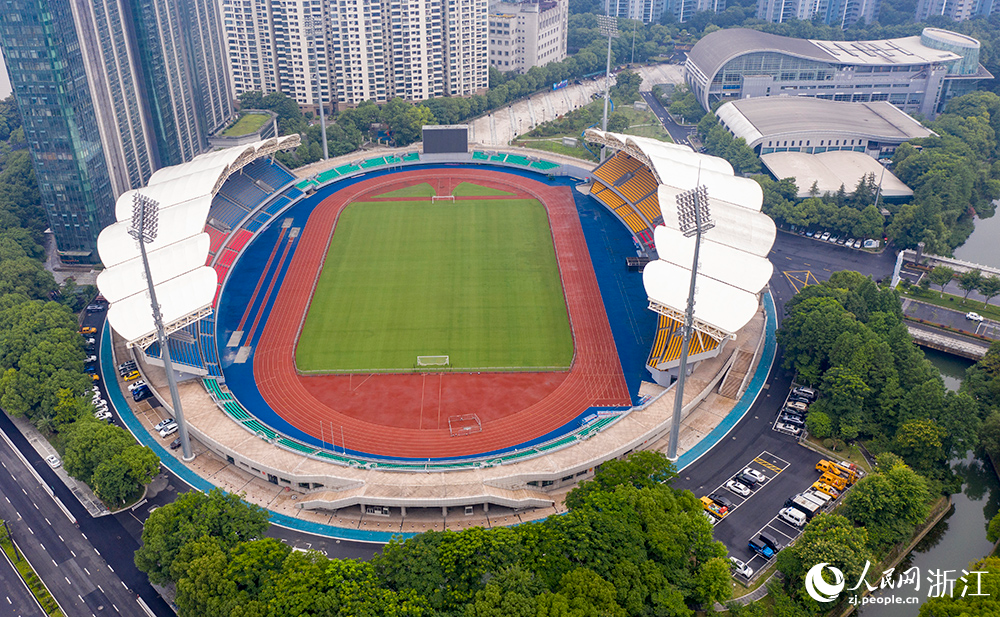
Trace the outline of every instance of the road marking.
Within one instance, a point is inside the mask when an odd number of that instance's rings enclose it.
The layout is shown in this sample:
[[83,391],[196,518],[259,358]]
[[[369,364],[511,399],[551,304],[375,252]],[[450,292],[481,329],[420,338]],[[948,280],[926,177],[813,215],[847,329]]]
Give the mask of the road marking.
[[60,541],[65,542],[61,535],[57,534],[57,537],[59,537]]
[[80,599],[81,603],[84,603],[83,597],[78,594],[78,598]]
[[37,510],[39,509],[37,505],[33,501],[32,504],[36,509]]
[[107,567],[113,572],[114,572],[114,571],[111,565],[109,563]]
[[99,549],[94,548],[96,554],[97,553],[99,556],[100,554],[98,550]]
[[27,494],[26,490],[22,487],[22,491],[26,496]]
[[44,552],[45,548],[44,545],[41,543],[39,543],[39,545],[42,549]]
[[34,534],[33,530],[29,527],[28,528],[29,531],[33,536]]
[[85,567],[84,566],[84,570],[88,576],[91,576],[91,574],[87,568]]
[[[67,582],[67,584],[72,584],[70,580],[69,581],[68,577],[64,577],[64,578]],[[82,597],[81,600],[82,602]]]
[[97,585],[97,586],[99,590],[103,593],[104,593],[104,591],[100,584]]
[[758,457],[752,460],[772,471],[776,472],[776,474],[779,474],[784,470]]
[[46,523],[50,525],[51,527],[51,523],[46,517],[45,519]]
[[70,550],[70,551],[74,558],[78,557],[77,556],[73,550]]
[[54,565],[54,566],[58,567],[58,565],[53,558],[52,561]]
[[114,604],[112,604],[112,605],[115,610],[115,611],[120,613],[120,611],[116,605]]

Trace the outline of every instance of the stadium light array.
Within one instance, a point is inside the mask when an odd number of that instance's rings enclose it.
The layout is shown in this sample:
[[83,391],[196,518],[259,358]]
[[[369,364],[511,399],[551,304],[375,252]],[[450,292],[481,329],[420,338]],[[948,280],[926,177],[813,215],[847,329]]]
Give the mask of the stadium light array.
[[676,196],[679,229],[685,237],[695,236],[693,263],[691,272],[689,292],[682,331],[682,345],[678,378],[676,386],[672,422],[667,457],[672,461],[676,461],[683,404],[683,396],[687,367],[690,340],[693,333],[694,310],[697,274],[701,237],[703,233],[714,227],[714,223],[710,217],[707,187],[701,184]]
[[[602,131],[607,131],[610,83],[611,45],[612,39],[619,37],[618,22],[617,17],[613,17],[610,15],[598,15],[597,18],[600,34],[608,36],[608,43],[606,75],[602,129]],[[606,157],[606,146],[602,145],[600,160],[602,163]],[[607,9],[610,11],[610,2]]]
[[184,461],[189,461],[193,459],[187,427],[183,417],[183,412],[170,357],[169,348],[159,304],[157,300],[145,244],[152,243],[157,237],[159,206],[158,202],[136,191],[134,195],[132,222],[128,230],[129,235],[136,239],[139,247],[150,299],[153,317],[165,372],[167,377],[174,417],[178,424]]

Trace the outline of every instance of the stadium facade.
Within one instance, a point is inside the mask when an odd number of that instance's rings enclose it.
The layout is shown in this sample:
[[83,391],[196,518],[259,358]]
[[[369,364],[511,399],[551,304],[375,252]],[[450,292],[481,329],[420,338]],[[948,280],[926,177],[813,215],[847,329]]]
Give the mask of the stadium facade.
[[233,109],[218,12],[212,0],[113,0],[83,3],[64,0],[35,0],[10,3],[0,14],[0,39],[34,165],[42,200],[62,260],[95,263],[97,234],[113,220],[114,199],[128,189],[142,187],[159,167],[186,162],[208,147],[208,136],[231,120]]
[[685,64],[685,79],[703,107],[708,110],[717,101],[762,97],[811,97],[842,102],[868,102],[887,101],[908,113],[918,113],[928,118],[934,118],[950,99],[975,90],[980,80],[994,78],[979,62],[980,42],[970,37],[937,28],[925,28],[920,36],[874,41],[825,41],[789,38],[753,30],[737,28],[717,31],[702,38],[692,49]]

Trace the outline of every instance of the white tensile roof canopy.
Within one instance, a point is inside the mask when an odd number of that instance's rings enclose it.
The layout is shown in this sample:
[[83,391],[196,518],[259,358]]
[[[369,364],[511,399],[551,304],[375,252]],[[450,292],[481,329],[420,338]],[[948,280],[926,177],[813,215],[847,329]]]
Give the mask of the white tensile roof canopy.
[[756,181],[735,176],[729,163],[719,158],[697,153],[689,148],[645,138],[587,129],[586,138],[626,152],[649,166],[660,185],[657,193],[664,224],[654,229],[654,243],[659,258],[646,265],[643,272],[643,283],[653,309],[677,318],[686,310],[692,272],[694,241],[681,233],[678,221],[677,196],[702,184],[707,189],[709,211],[714,227],[703,233],[695,297],[695,328],[717,335],[735,333],[752,319],[758,308],[758,295],[773,274],[773,266],[766,258],[777,236],[773,220],[761,212],[763,192]]
[[125,192],[117,199],[115,208],[116,222],[103,229],[98,239],[98,250],[106,269],[98,276],[97,283],[101,292],[110,302],[108,321],[115,331],[131,344],[145,347],[155,339],[155,330],[138,241],[128,234],[133,226],[133,208],[137,194],[156,202],[158,213],[156,237],[146,245],[151,275],[165,326],[169,332],[185,325],[190,317],[209,313],[218,285],[215,269],[205,266],[210,247],[210,238],[204,230],[213,198],[228,177],[252,161],[280,150],[298,147],[300,143],[299,135],[290,135],[200,155],[187,163],[157,170],[146,187]]

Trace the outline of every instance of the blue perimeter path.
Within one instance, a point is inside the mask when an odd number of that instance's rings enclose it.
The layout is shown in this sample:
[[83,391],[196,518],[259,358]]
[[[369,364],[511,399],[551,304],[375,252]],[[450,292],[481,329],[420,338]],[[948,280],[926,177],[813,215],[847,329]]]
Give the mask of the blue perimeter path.
[[[573,190],[573,194],[623,367],[630,392],[634,392],[633,403],[637,402],[638,385],[644,375],[646,352],[654,334],[655,316],[645,309],[646,296],[639,276],[626,272],[623,266],[624,257],[635,255],[634,242],[615,217],[591,198]],[[127,427],[141,444],[148,446],[159,456],[163,465],[195,489],[207,492],[217,487],[195,473],[170,453],[143,426],[133,413],[120,387],[112,387],[117,381],[109,327],[105,324],[102,337],[101,372],[112,404]],[[776,311],[772,296],[768,293],[763,296],[767,318],[764,345],[758,367],[742,398],[721,423],[694,447],[678,459],[678,471],[688,467],[725,437],[745,415],[759,395],[770,372],[776,352]],[[394,538],[407,538],[418,534],[370,531],[320,524],[269,511],[272,524],[307,533],[351,541],[385,543]],[[537,180],[537,174],[500,168],[504,171]],[[574,180],[562,180],[555,183],[573,186]],[[319,202],[320,198],[310,205],[306,214]]]
[[[266,403],[257,386],[252,360],[238,364],[234,363],[236,348],[224,347],[246,311],[255,287],[263,281],[260,291],[249,309],[249,319],[243,330],[249,329],[257,315],[263,315],[252,339],[240,341],[242,346],[256,346],[297,246],[295,240],[283,262],[284,241],[265,272],[265,267],[281,231],[281,222],[292,218],[292,226],[304,226],[313,210],[327,197],[345,186],[395,172],[381,171],[337,182],[293,206],[275,218],[246,248],[232,268],[217,307],[216,337],[221,365],[229,390],[245,409],[263,423],[278,432],[317,448],[332,450],[333,447],[285,420]],[[572,192],[612,331],[624,376],[634,406],[639,402],[639,386],[645,372],[645,361],[655,333],[657,316],[646,309],[647,301],[640,273],[627,271],[624,258],[636,256],[636,245],[631,235],[618,220],[594,199],[571,188],[579,182],[571,178],[548,180],[539,173],[485,165],[436,165],[418,167],[432,173],[436,169],[481,169],[485,167],[551,185],[568,187]],[[532,440],[505,448],[478,454],[485,457],[528,448],[556,439],[579,428],[596,411],[615,408],[593,407],[583,411],[575,418],[559,428]],[[389,460],[418,460],[387,456],[372,457],[369,453],[347,450],[348,455]],[[439,461],[469,457],[464,456],[431,459]],[[269,294],[268,289],[273,278],[277,277]]]

